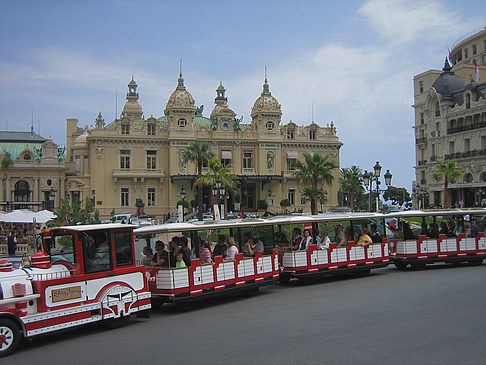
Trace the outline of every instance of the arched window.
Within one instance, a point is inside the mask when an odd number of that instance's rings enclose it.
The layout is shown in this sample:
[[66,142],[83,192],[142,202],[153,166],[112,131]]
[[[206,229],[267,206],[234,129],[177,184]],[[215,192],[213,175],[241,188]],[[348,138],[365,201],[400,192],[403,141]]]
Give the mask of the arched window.
[[32,160],[32,155],[30,153],[26,152],[22,157],[22,158],[24,161],[28,161]]
[[486,182],[486,172],[482,172],[480,176],[480,181],[482,182]]
[[19,180],[14,186],[14,201],[19,202],[25,202],[30,201],[30,186],[28,182],[24,180]]
[[440,106],[438,100],[435,104],[435,115],[436,117],[440,116]]
[[469,183],[473,182],[473,175],[470,173],[466,173],[464,176],[464,181],[465,183]]
[[470,108],[471,100],[471,96],[468,92],[466,95],[466,109],[469,109]]

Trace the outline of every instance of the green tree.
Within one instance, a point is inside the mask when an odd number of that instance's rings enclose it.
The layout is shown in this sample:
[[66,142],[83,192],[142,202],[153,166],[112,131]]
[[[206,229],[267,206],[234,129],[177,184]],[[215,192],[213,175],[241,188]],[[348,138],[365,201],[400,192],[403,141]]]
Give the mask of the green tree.
[[290,206],[290,202],[289,199],[282,199],[280,202],[280,206],[281,206],[283,210],[287,207]]
[[[232,168],[231,164],[224,165],[216,158],[211,158],[208,162],[208,172],[204,175],[196,180],[196,184],[201,185],[213,185],[219,180],[225,188],[227,192],[235,192],[236,186],[236,176],[231,172]],[[226,193],[224,196],[224,204],[226,208]],[[225,218],[227,218],[227,209],[225,209]]]
[[410,201],[411,197],[408,191],[404,188],[400,188],[392,186],[389,186],[387,190],[385,192],[383,196],[385,200],[391,200],[393,204],[397,204],[401,206],[406,202]]
[[57,217],[47,222],[48,226],[58,226],[69,225],[69,216],[70,212],[69,201],[66,199],[61,199],[60,205],[58,207],[54,212],[55,216]]
[[295,165],[296,171],[294,172],[294,176],[298,177],[306,184],[310,185],[313,189],[307,192],[312,195],[308,196],[311,202],[311,214],[317,214],[317,208],[318,194],[320,194],[321,184],[324,183],[331,185],[334,179],[332,172],[335,169],[339,166],[327,156],[323,156],[318,152],[313,153],[315,154],[304,153],[304,162],[298,160]]
[[[305,202],[309,201],[313,201],[311,200],[314,196],[315,197],[317,204],[318,202],[321,206],[321,207],[327,203],[327,191],[321,188],[317,188],[312,186],[307,186],[302,190],[302,194]],[[312,214],[317,214],[318,212],[314,213]]]
[[354,165],[348,168],[341,168],[341,175],[339,179],[340,184],[343,191],[348,193],[350,198],[350,207],[351,211],[355,211],[355,199],[358,194],[364,192],[363,182],[362,178],[363,174],[362,170],[357,166]]
[[[202,176],[202,165],[205,160],[209,160],[215,156],[210,150],[210,144],[207,142],[202,142],[194,141],[186,148],[182,152],[182,163],[185,164],[190,161],[196,163],[196,168],[197,182]],[[197,192],[198,208],[198,220],[203,221],[203,198],[202,185],[195,184],[198,186]]]
[[14,162],[11,157],[10,153],[7,151],[5,151],[2,158],[1,163],[0,161],[0,166],[3,176],[4,183],[3,184],[4,187],[3,192],[3,200],[7,202],[7,191],[6,182],[8,174],[8,171],[13,164]]
[[93,221],[93,224],[100,224],[101,222],[99,214],[99,210],[97,209],[95,209]]
[[449,183],[452,183],[458,180],[462,175],[464,171],[463,168],[456,166],[456,161],[440,162],[442,161],[436,160],[437,164],[438,172],[433,174],[433,178],[438,181],[444,178],[444,208],[448,208],[448,187]]

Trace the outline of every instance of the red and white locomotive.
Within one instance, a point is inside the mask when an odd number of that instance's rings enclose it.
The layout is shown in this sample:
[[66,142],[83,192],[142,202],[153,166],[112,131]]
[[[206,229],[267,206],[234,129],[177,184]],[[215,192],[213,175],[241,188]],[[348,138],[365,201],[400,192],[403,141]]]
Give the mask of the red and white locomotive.
[[18,269],[14,269],[8,260],[0,261],[0,357],[5,356],[14,351],[21,339],[61,329],[104,320],[108,320],[107,324],[114,325],[121,324],[133,314],[149,314],[151,294],[148,290],[144,267],[136,266],[133,241],[133,226],[122,224],[74,226],[49,229],[43,232],[42,249]]

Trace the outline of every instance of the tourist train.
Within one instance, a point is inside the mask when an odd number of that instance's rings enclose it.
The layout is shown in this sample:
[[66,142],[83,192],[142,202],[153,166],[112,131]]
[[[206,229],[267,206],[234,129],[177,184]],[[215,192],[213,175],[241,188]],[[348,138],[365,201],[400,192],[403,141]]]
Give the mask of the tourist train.
[[[61,329],[99,321],[112,327],[121,325],[133,315],[147,316],[150,308],[168,302],[194,301],[210,296],[235,292],[257,291],[261,286],[272,284],[279,280],[284,284],[294,278],[301,279],[313,278],[341,273],[365,275],[373,269],[393,263],[400,269],[404,269],[410,264],[413,269],[423,269],[427,263],[444,262],[481,264],[486,253],[486,238],[483,232],[478,232],[476,220],[486,218],[486,209],[470,209],[396,212],[391,214],[371,213],[336,213],[211,222],[176,223],[138,228],[128,224],[111,224],[56,227],[43,231],[38,252],[16,269],[9,260],[0,260],[0,357],[12,353],[23,339]],[[454,230],[449,223],[449,234],[435,230],[435,224],[443,221],[456,222]],[[157,248],[155,257],[140,256],[142,251],[149,256],[153,246]],[[472,224],[470,237],[466,234],[464,222]],[[215,255],[211,257],[205,248],[212,248]]]

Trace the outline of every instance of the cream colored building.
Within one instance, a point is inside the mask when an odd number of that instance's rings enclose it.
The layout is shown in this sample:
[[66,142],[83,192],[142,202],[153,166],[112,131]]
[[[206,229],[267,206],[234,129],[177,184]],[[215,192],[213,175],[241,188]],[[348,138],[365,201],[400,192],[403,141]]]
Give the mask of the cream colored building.
[[64,193],[65,187],[65,170],[63,154],[51,138],[46,139],[38,135],[31,128],[31,132],[11,131],[0,131],[0,161],[7,151],[10,155],[13,163],[2,177],[0,189],[0,209],[7,211],[15,209],[30,209],[35,211],[57,207]]
[[[449,198],[448,206],[461,205],[470,207],[486,202],[486,28],[457,43],[451,52],[452,68],[447,60],[442,71],[436,70],[429,70],[414,77],[414,94],[416,157],[416,181],[414,185],[414,202],[416,206],[444,206],[443,181],[436,181],[432,176],[437,172],[436,161],[456,161],[458,166],[464,168],[464,174],[459,180],[449,185]],[[474,71],[477,65],[479,74]],[[479,82],[474,81],[479,76]]]
[[[299,126],[291,121],[286,124],[281,123],[282,112],[280,104],[270,91],[266,79],[261,94],[256,100],[251,110],[251,124],[242,124],[228,105],[225,89],[221,83],[216,90],[215,105],[208,118],[202,115],[202,107],[197,108],[194,98],[186,89],[183,77],[179,75],[178,83],[168,100],[162,117],[144,117],[135,82],[133,78],[128,85],[127,100],[119,118],[106,126],[100,114],[92,128],[80,129],[76,119],[67,119],[66,141],[67,193],[76,200],[83,200],[87,197],[92,198],[102,217],[110,216],[111,212],[135,214],[137,198],[143,202],[145,214],[159,217],[175,211],[177,202],[180,198],[181,187],[184,186],[189,201],[196,199],[194,182],[196,171],[194,163],[182,164],[181,152],[193,141],[205,141],[210,143],[212,152],[224,164],[230,164],[240,183],[239,193],[230,195],[228,210],[257,211],[259,200],[266,200],[270,211],[280,211],[280,200],[287,198],[291,201],[290,210],[299,209],[310,210],[310,204],[302,202],[302,185],[292,174],[296,159],[303,160],[303,153],[319,151],[339,164],[339,151],[342,144],[337,137],[334,123],[323,127],[315,123],[305,126]],[[328,191],[328,203],[324,208],[337,205],[339,169],[335,169],[335,184],[323,187]],[[204,211],[210,207],[210,187],[204,187]]]

